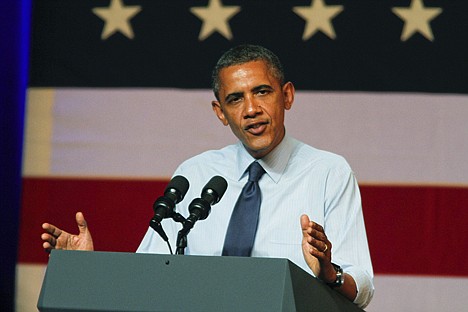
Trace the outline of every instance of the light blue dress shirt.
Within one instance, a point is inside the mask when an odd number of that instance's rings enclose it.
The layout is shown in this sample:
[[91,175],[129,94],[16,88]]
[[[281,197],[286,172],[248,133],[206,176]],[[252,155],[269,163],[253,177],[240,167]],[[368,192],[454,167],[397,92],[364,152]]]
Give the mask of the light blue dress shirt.
[[[312,275],[313,273],[304,260],[302,252],[302,233],[300,223],[300,215],[307,214],[312,221],[322,224],[326,234],[332,245],[332,261],[340,265],[344,271],[353,277],[358,287],[358,294],[354,302],[361,307],[365,307],[370,301],[374,293],[372,264],[370,257],[362,211],[360,193],[354,174],[344,158],[332,153],[316,149],[287,136],[275,149],[259,161],[266,172],[259,182],[262,193],[262,200],[257,233],[252,253],[253,257],[287,258]],[[246,151],[241,142],[218,150],[207,151],[188,160],[181,164],[174,174],[185,176],[190,182],[190,187],[184,199],[176,208],[185,217],[189,216],[188,207],[192,199],[200,197],[202,188],[215,175],[222,175],[228,181],[228,188],[220,202],[213,206],[207,219],[198,221],[188,236],[188,244],[184,254],[221,256],[225,236],[232,211],[239,195],[248,177],[246,169],[255,159]],[[167,245],[153,229],[149,228],[137,251],[144,253],[169,253]],[[182,226],[171,219],[164,219],[162,224],[171,244],[175,248],[177,234]]]

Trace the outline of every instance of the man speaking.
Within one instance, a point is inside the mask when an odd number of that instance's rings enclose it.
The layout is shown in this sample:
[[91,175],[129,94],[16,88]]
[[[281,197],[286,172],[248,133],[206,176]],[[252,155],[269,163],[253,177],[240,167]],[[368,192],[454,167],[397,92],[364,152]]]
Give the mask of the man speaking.
[[[227,189],[208,217],[192,229],[184,253],[195,255],[220,255],[286,258],[324,282],[360,307],[366,307],[374,295],[373,272],[366,235],[359,190],[355,176],[347,163],[341,156],[309,146],[287,135],[284,124],[285,112],[293,107],[295,91],[293,84],[285,79],[281,63],[275,54],[263,47],[254,45],[242,45],[233,48],[222,55],[213,71],[212,88],[216,99],[211,103],[214,113],[224,126],[228,126],[239,140],[237,144],[205,152],[185,161],[179,166],[173,176],[184,176],[191,184],[185,197],[196,198],[200,196],[198,192],[212,176],[222,176],[227,182]],[[43,224],[43,246],[47,251],[54,248],[63,249],[94,250],[93,241],[82,213],[77,213],[76,218],[79,229],[79,235],[73,235],[47,223]],[[159,234],[150,226],[138,249],[141,253],[169,253],[168,247]],[[160,222],[169,241],[176,241],[179,225],[166,218]],[[176,206],[177,213],[188,217],[193,209],[188,201],[182,201]]]

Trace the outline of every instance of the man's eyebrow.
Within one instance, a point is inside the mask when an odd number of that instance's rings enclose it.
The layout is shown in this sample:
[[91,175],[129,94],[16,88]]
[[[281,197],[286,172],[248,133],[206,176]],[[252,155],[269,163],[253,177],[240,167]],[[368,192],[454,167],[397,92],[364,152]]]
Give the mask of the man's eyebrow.
[[[267,84],[261,84],[263,85],[256,86],[250,90],[254,93],[261,91],[262,90],[273,90],[275,89],[271,86]],[[234,98],[244,97],[244,92],[234,92],[227,95],[226,94],[225,101],[228,102]]]
[[269,85],[265,84],[261,85],[260,85],[253,88],[252,91],[253,93],[263,90],[267,89],[269,90],[273,90],[273,87]]

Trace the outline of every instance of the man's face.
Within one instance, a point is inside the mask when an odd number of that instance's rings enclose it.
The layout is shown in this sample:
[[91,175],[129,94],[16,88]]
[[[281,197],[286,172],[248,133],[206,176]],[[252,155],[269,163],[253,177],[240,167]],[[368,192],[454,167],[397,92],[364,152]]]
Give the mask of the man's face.
[[251,155],[256,158],[261,158],[266,155],[278,145],[285,135],[284,122],[284,112],[291,108],[294,98],[294,86],[289,82],[282,87],[279,82],[269,71],[264,61],[253,61],[244,64],[228,67],[221,70],[219,75],[220,79],[219,101],[213,101],[212,106],[217,116],[225,126],[229,125],[236,137],[240,140]]

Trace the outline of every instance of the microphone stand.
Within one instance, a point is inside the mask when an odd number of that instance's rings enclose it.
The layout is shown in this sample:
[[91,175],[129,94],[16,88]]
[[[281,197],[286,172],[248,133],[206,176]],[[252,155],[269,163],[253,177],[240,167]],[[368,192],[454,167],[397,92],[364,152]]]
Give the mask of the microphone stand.
[[[154,217],[150,220],[149,224],[151,228],[153,228],[168,245],[171,254],[172,254],[172,250],[170,245],[169,240],[160,222],[159,223],[155,217]],[[187,245],[187,240],[186,236],[190,230],[190,228],[185,234],[181,234],[182,230],[179,233],[177,240],[177,244],[178,248],[177,249],[176,254],[184,254],[184,250]],[[175,221],[183,224],[185,230],[186,219],[179,213],[175,213],[170,217]],[[182,236],[180,235],[185,235],[185,239],[184,240]],[[179,245],[181,246],[183,247],[179,247]]]
[[183,229],[178,232],[176,255],[184,255],[185,249],[187,246],[187,233],[183,233]]
[[174,221],[181,223],[183,227],[178,233],[176,245],[177,249],[176,250],[176,255],[184,255],[185,248],[187,247],[187,237],[188,231],[185,231],[186,225],[185,227],[186,222],[186,218],[184,217],[179,213],[175,213],[172,217]]
[[176,254],[180,255],[184,255],[185,249],[187,246],[187,236],[191,229],[193,228],[196,221],[205,219],[209,213],[211,209],[210,202],[202,198],[198,198],[193,200],[189,206],[190,216],[185,219],[181,222],[183,224],[183,228],[178,232]]
[[184,255],[185,251],[185,249],[187,246],[187,236],[193,226],[193,223],[189,222],[188,223],[186,219],[184,219],[183,223],[182,221],[183,227],[178,233],[176,245],[177,246],[176,253],[178,255]]
[[179,213],[175,213],[172,215],[172,219],[177,222],[184,224],[186,221],[185,217],[184,217]]

